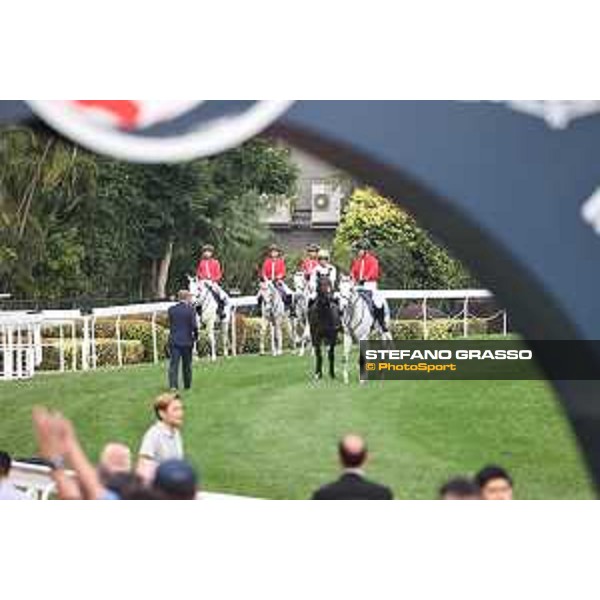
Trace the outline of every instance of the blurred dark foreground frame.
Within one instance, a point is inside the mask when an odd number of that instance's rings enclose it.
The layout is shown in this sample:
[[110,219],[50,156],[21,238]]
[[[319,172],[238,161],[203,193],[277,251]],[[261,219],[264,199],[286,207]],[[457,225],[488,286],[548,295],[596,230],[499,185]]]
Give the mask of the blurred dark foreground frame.
[[[450,248],[509,311],[516,328],[531,340],[600,340],[600,315],[597,308],[600,295],[600,236],[600,209],[589,199],[600,186],[600,115],[589,114],[577,118],[559,130],[550,126],[542,118],[514,110],[502,102],[402,101],[304,101],[298,102],[266,132],[314,154],[393,199]],[[576,435],[597,489],[600,490],[600,358],[597,344],[590,344],[589,355],[598,370],[599,380],[558,380],[551,364],[541,364],[556,391]],[[5,123],[31,119],[31,114],[22,102],[1,102],[0,121]]]
[[[447,245],[510,312],[514,325],[530,340],[600,340],[600,317],[597,300],[600,296],[600,238],[582,215],[583,206],[600,184],[600,114],[576,119],[563,129],[552,129],[543,119],[516,111],[503,103],[435,101],[307,101],[298,103],[270,129],[270,133],[318,156],[381,191],[414,215],[419,222]],[[597,353],[598,344],[591,344],[589,352],[598,369],[598,381],[557,380],[550,364],[542,365],[556,390],[581,447],[596,486],[600,490],[600,357]]]

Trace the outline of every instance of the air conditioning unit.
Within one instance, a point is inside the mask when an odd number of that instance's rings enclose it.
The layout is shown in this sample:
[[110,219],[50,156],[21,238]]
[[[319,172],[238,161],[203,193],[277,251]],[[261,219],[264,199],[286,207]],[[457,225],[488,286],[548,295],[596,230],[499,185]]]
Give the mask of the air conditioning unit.
[[311,184],[311,223],[313,227],[334,227],[338,225],[340,218],[343,193],[339,185],[328,182],[315,182]]
[[283,227],[290,226],[292,220],[291,205],[290,201],[286,199],[270,199],[264,203],[261,219],[263,223],[273,226],[278,226]]

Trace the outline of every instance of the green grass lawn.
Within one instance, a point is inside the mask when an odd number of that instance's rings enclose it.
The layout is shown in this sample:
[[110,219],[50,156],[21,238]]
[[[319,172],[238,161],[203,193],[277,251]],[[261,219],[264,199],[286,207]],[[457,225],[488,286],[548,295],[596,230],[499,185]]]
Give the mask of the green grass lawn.
[[[204,489],[270,498],[306,498],[320,484],[337,476],[336,441],[344,432],[353,431],[366,435],[372,454],[368,470],[370,476],[391,486],[399,499],[434,498],[438,487],[449,476],[473,472],[486,463],[500,463],[515,476],[517,498],[593,498],[593,493],[572,436],[548,385],[540,381],[376,382],[363,386],[326,381],[317,384],[310,381],[311,358],[242,356],[210,365],[203,362],[195,365],[193,390],[185,394],[186,418],[184,437],[187,455],[200,470]],[[165,367],[145,365],[123,369],[81,373],[37,375],[32,381],[0,383],[0,447],[19,457],[35,453],[30,421],[31,408],[38,403],[58,408],[73,420],[86,449],[95,460],[105,441],[122,440],[137,449],[142,433],[152,421],[150,404],[154,396],[164,390]]]

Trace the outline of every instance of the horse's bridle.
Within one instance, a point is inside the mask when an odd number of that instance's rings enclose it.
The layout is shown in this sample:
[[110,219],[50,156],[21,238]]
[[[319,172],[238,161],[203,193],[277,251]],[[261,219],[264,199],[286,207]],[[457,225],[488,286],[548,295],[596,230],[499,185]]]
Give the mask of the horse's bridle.
[[194,300],[195,305],[200,307],[201,311],[203,309],[207,300],[209,296],[210,292],[208,285],[201,280],[197,280],[197,294]]
[[352,317],[357,313],[357,304],[362,300],[363,307],[358,321],[357,326],[361,326],[365,317],[366,303],[358,291],[355,287],[348,286],[349,288],[349,293],[344,295],[340,289],[339,297],[345,301],[345,306],[342,307],[341,314],[341,319],[344,326],[346,327],[350,326],[352,322]]
[[263,281],[264,287],[261,286],[260,294],[263,300],[263,311],[265,318],[273,319],[275,316],[275,305],[278,296],[282,303],[283,302],[275,285],[271,280]]

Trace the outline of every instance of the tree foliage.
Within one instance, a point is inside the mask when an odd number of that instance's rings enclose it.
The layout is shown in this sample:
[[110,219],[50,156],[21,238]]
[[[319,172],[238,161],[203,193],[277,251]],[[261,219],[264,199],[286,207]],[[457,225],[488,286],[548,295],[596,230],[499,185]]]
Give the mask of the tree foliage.
[[185,273],[193,273],[202,243],[213,243],[225,258],[228,283],[246,290],[253,282],[253,265],[261,248],[268,242],[270,233],[259,222],[261,200],[267,196],[293,194],[297,174],[286,150],[261,139],[255,139],[236,149],[218,156],[174,165],[142,165],[125,163],[91,154],[43,131],[24,128],[0,129],[0,287],[18,297],[51,299],[82,296],[105,297],[154,297],[173,291],[185,281]]
[[444,247],[432,239],[428,233],[419,227],[413,218],[391,201],[370,188],[356,188],[348,200],[334,240],[334,258],[344,269],[349,267],[352,255],[352,245],[359,240],[367,239],[378,254],[382,268],[382,286],[387,288],[438,289],[460,288],[472,283],[471,278],[461,263],[452,257]]

